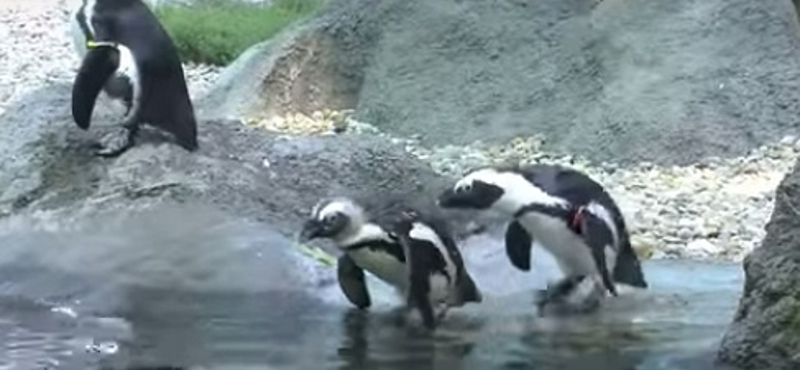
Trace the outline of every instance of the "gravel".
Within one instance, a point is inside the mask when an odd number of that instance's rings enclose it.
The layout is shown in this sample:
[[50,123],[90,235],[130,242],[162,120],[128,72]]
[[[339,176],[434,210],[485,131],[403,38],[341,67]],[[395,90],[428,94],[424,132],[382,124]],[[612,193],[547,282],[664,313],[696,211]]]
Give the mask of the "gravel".
[[618,203],[628,222],[634,246],[644,257],[661,258],[717,259],[739,261],[760,243],[765,234],[764,227],[772,212],[775,190],[782,179],[791,169],[800,150],[800,141],[790,136],[778,143],[758,148],[746,156],[727,160],[711,159],[687,166],[658,167],[645,163],[624,168],[611,163],[592,165],[582,157],[554,156],[539,150],[543,139],[534,137],[514,140],[509,146],[488,146],[477,143],[465,148],[444,147],[431,149],[418,147],[412,140],[406,148],[431,163],[437,171],[459,176],[473,167],[501,163],[556,163],[570,166],[585,172],[605,186]]
[[[765,233],[764,227],[771,214],[776,187],[793,165],[800,149],[800,141],[791,137],[753,151],[747,156],[731,159],[710,159],[688,166],[659,167],[646,163],[624,167],[611,163],[590,164],[583,158],[553,155],[540,150],[545,138],[537,137],[516,138],[506,145],[488,145],[478,142],[466,146],[424,147],[417,138],[393,138],[396,142],[405,144],[408,151],[429,163],[438,172],[458,176],[475,167],[510,161],[557,163],[569,165],[584,171],[607,187],[622,209],[630,226],[634,245],[644,258],[684,258],[740,261],[749,251],[758,246]],[[67,9],[63,0],[4,0],[0,6],[0,39],[6,40],[0,50],[0,114],[11,108],[23,95],[53,82],[71,81],[80,63],[70,43]],[[378,131],[372,125],[355,121],[337,112],[323,112],[309,116],[297,115],[281,118],[245,118],[250,123],[289,133],[332,134],[345,128],[351,132]],[[186,64],[185,69],[191,95],[196,98],[206,93],[221,71],[218,67]]]
[[[758,246],[765,235],[765,225],[772,213],[775,190],[780,182],[793,166],[800,151],[800,140],[794,137],[786,137],[777,143],[760,147],[743,157],[728,159],[710,158],[688,166],[661,167],[646,163],[624,167],[611,163],[592,164],[584,158],[573,156],[556,156],[541,150],[544,139],[540,137],[515,138],[506,145],[486,145],[478,141],[468,146],[423,147],[416,139],[394,139],[399,143],[404,143],[407,150],[429,163],[438,172],[455,176],[460,176],[477,167],[495,164],[522,163],[555,163],[570,166],[585,172],[605,186],[618,203],[627,221],[632,237],[632,243],[642,257],[658,259],[663,258],[740,261],[751,251]],[[378,130],[371,125],[354,121],[348,118],[350,130],[356,132]]]

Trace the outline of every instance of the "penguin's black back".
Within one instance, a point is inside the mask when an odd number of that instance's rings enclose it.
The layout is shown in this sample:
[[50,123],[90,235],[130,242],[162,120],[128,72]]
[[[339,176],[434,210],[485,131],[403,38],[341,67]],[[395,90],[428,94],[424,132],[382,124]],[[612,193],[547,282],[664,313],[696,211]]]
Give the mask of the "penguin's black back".
[[142,0],[96,0],[92,24],[98,40],[108,40],[120,42],[130,49],[137,63],[141,88],[141,104],[139,108],[140,120],[166,130],[174,134],[179,144],[189,150],[197,149],[197,139],[196,119],[186,83],[180,58],[172,40],[155,15]]
[[[417,210],[413,210],[413,216],[409,218],[411,222],[421,223],[429,227],[439,238],[442,242],[449,255],[443,256],[435,246],[431,245],[425,245],[424,248],[414,248],[417,255],[412,256],[414,261],[423,261],[423,266],[416,268],[430,272],[438,272],[445,273],[447,261],[444,258],[449,258],[456,267],[456,276],[448,276],[453,284],[457,284],[460,296],[459,299],[463,302],[481,302],[482,296],[477,286],[467,271],[462,256],[456,243],[453,237],[452,231],[445,220],[429,212],[422,212]],[[424,243],[431,243],[427,241],[413,241],[411,242]]]
[[407,206],[394,206],[399,208],[394,208],[389,212],[383,213],[379,220],[383,225],[384,230],[391,230],[393,225],[399,218],[402,213],[412,214],[411,221],[424,224],[433,230],[442,242],[447,250],[450,257],[459,270],[463,269],[464,264],[461,255],[452,235],[452,231],[447,222],[440,217],[429,212],[422,211],[418,208]]

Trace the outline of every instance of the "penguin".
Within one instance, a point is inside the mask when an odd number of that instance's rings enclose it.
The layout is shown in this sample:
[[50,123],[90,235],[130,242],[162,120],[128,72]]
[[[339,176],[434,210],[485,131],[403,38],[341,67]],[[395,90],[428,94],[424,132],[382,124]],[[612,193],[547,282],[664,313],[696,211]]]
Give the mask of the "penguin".
[[147,5],[140,0],[83,0],[70,17],[74,46],[82,61],[73,82],[71,107],[72,117],[79,128],[88,130],[97,97],[102,90],[111,98],[122,102],[126,110],[120,127],[100,140],[97,155],[108,157],[120,155],[134,145],[141,123],[147,123],[172,134],[178,145],[189,151],[198,149],[196,121],[193,104],[189,96],[182,65],[172,40]]
[[[434,329],[438,322],[442,321],[451,307],[459,307],[471,302],[478,303],[482,301],[482,294],[466,269],[462,257],[454,240],[444,224],[413,211],[403,212],[400,219],[392,225],[392,233],[399,241],[407,258],[409,284],[406,296],[407,308],[415,307],[421,316],[427,329]],[[439,312],[434,316],[435,308]]]
[[637,256],[632,248],[623,215],[609,193],[598,183],[582,172],[560,165],[536,164],[527,166],[489,167],[477,169],[469,173],[439,195],[437,203],[442,209],[455,209],[492,210],[511,218],[505,233],[506,255],[514,267],[523,271],[530,271],[531,248],[534,238],[554,257],[564,277],[555,284],[551,284],[537,297],[537,305],[541,312],[550,304],[558,305],[564,303],[578,312],[589,312],[600,306],[598,301],[607,296],[606,291],[614,297],[618,294],[616,284],[644,289],[648,287]]
[[[393,221],[384,226],[370,220],[365,210],[351,198],[341,197],[320,200],[313,208],[310,216],[303,224],[298,240],[305,242],[319,238],[328,238],[344,252],[337,260],[337,276],[341,290],[349,301],[360,310],[372,306],[365,278],[366,271],[393,287],[398,294],[406,299],[406,314],[412,308],[428,303],[428,307],[443,305],[447,307],[457,307],[469,302],[480,302],[482,298],[480,291],[466,271],[461,257],[454,243],[441,224],[433,218],[428,218],[417,211],[407,208],[404,214],[393,217]],[[435,325],[432,311],[422,308],[420,312],[426,327],[432,329]],[[440,320],[448,310],[444,308],[437,316]],[[445,285],[439,284],[442,280],[446,281]],[[424,297],[422,292],[431,293]],[[428,299],[420,301],[419,297]]]

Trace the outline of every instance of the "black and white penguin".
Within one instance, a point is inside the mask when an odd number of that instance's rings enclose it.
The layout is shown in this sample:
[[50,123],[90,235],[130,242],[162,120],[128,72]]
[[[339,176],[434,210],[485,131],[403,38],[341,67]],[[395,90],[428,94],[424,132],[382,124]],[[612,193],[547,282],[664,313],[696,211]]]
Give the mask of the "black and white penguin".
[[[417,211],[409,209],[405,215],[398,215],[391,223],[384,226],[370,220],[365,210],[352,199],[343,197],[322,200],[313,208],[310,218],[304,222],[299,239],[304,242],[317,238],[328,238],[345,253],[338,258],[337,275],[340,287],[350,302],[360,309],[370,307],[371,301],[365,279],[365,270],[396,289],[397,293],[413,304],[406,310],[419,305],[457,307],[469,302],[480,302],[482,297],[473,281],[466,271],[461,256],[449,235],[433,218],[424,219]],[[420,312],[426,327],[433,328],[434,322],[432,311],[421,308]],[[447,308],[437,315],[442,319]],[[418,300],[424,294],[428,299]]]
[[624,219],[616,203],[601,185],[579,171],[558,165],[538,164],[524,167],[484,168],[471,172],[441,194],[437,202],[441,208],[461,209],[494,210],[513,219],[506,228],[505,243],[507,256],[516,268],[527,272],[530,268],[531,248],[535,238],[555,259],[565,277],[556,284],[548,287],[539,299],[539,308],[544,309],[549,304],[572,302],[573,311],[590,311],[599,306],[599,301],[607,296],[606,291],[617,296],[617,283],[640,289],[648,287],[637,256],[632,248]]
[[[432,330],[436,325],[436,321],[441,321],[450,308],[463,306],[467,302],[482,302],[482,296],[474,281],[467,271],[457,245],[444,224],[432,218],[410,211],[402,214],[392,227],[392,233],[399,241],[406,255],[409,274],[409,287],[406,293],[407,307],[417,307],[426,327]],[[434,310],[440,311],[434,316]]]
[[126,109],[121,127],[101,139],[97,154],[103,156],[117,156],[134,144],[141,123],[146,123],[160,128],[172,134],[178,144],[187,150],[194,151],[198,147],[196,121],[194,110],[188,91],[180,58],[170,37],[147,5],[140,0],[83,0],[71,16],[71,22],[74,45],[82,61],[73,84],[72,95],[72,114],[77,126],[88,130],[96,100],[101,90],[114,99],[122,101]]

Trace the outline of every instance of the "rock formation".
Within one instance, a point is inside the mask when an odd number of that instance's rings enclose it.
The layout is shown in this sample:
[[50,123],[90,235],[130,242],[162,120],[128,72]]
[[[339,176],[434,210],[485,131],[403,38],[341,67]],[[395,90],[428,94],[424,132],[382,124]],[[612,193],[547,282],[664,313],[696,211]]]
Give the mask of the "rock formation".
[[744,290],[733,322],[724,336],[719,354],[720,360],[748,369],[792,370],[800,368],[800,166],[796,166],[793,171],[786,176],[777,189],[775,207],[767,227],[767,234],[761,246],[753,251],[745,260],[744,266],[745,274]]
[[[372,210],[380,210],[403,198],[413,205],[435,210],[432,197],[453,181],[435,173],[426,163],[416,159],[386,138],[368,134],[328,136],[290,136],[246,126],[236,120],[202,120],[199,125],[200,150],[194,154],[184,151],[154,130],[144,131],[132,153],[107,160],[92,156],[90,147],[96,138],[116,123],[116,114],[104,103],[98,104],[95,121],[89,131],[82,131],[75,126],[69,114],[70,85],[56,84],[31,95],[16,108],[0,118],[0,137],[5,138],[0,153],[6,159],[0,165],[0,202],[6,215],[43,210],[59,210],[67,214],[90,214],[113,208],[123,211],[166,201],[206,204],[246,219],[262,222],[289,236],[298,230],[299,224],[319,198],[336,195],[349,195],[361,200]],[[454,214],[464,221],[463,214]]]
[[[605,160],[635,162],[644,160],[668,164],[693,162],[700,157],[742,155],[756,146],[779,139],[791,132],[800,113],[800,53],[797,21],[789,1],[712,0],[700,2],[684,0],[665,2],[564,0],[486,2],[477,0],[387,1],[331,0],[321,17],[254,49],[228,72],[232,92],[212,99],[228,111],[302,111],[307,114],[319,108],[356,108],[355,118],[400,135],[420,135],[426,144],[465,144],[477,139],[499,141],[518,135],[545,134],[545,148]],[[235,70],[241,68],[260,78],[242,82]]]

